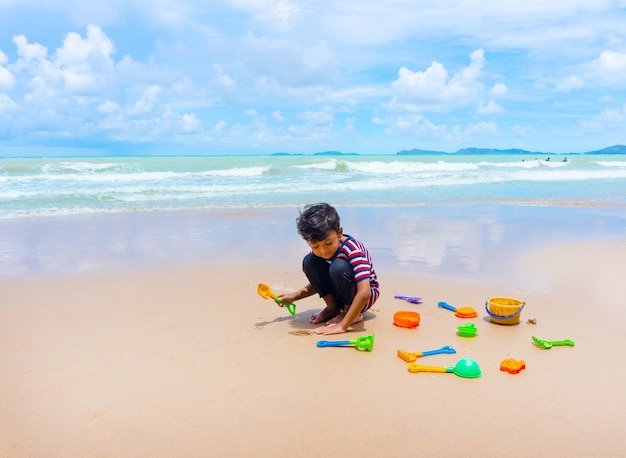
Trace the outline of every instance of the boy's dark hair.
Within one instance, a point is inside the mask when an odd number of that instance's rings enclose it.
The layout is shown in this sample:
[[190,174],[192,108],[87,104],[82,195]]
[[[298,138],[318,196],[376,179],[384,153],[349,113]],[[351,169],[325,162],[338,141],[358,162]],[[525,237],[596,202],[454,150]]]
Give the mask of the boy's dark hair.
[[326,203],[318,203],[305,206],[304,210],[296,220],[297,228],[298,232],[304,240],[312,242],[318,242],[324,240],[332,230],[338,232],[340,228],[340,218],[335,208]]

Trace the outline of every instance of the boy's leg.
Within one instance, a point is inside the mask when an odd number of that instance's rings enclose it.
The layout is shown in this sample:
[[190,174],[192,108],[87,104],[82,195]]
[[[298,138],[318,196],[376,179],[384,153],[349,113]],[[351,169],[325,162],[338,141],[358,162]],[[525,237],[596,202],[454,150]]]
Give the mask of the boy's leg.
[[339,314],[340,310],[335,297],[333,284],[330,278],[329,269],[330,264],[323,259],[318,257],[310,253],[303,258],[303,270],[311,285],[325,302],[327,306],[321,311],[310,316],[310,322],[315,324],[327,321]]
[[[357,288],[352,268],[348,261],[341,259],[335,259],[330,266],[329,272],[340,309],[344,309],[344,312],[330,320],[329,324],[337,323],[341,321],[347,309],[352,303],[356,294]],[[360,313],[353,323],[364,320]]]
[[333,289],[341,309],[348,306],[352,303],[356,294],[357,288],[352,268],[348,261],[341,259],[336,259],[330,264],[329,271],[330,278],[333,284]]
[[312,286],[318,294],[322,297],[332,292],[333,286],[330,280],[329,268],[330,264],[323,259],[316,256],[311,252],[304,257],[302,264],[303,271]]

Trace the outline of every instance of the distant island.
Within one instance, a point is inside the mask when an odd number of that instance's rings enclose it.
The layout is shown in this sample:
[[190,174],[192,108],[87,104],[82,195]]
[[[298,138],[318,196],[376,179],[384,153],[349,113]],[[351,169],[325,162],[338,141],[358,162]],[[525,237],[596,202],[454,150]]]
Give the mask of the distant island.
[[555,153],[535,152],[519,149],[509,149],[505,150],[482,148],[464,148],[452,153],[448,153],[439,151],[432,151],[416,149],[399,151],[395,154],[400,155],[436,155],[440,154],[451,155],[453,154],[458,155],[478,155],[501,154],[534,154],[538,155],[553,154]]
[[[403,150],[396,153],[398,155],[478,155],[501,154],[539,155],[547,155],[556,154],[558,153],[544,152],[536,152],[519,149],[508,149],[504,150],[484,148],[464,148],[452,153],[448,153],[440,151],[420,150],[422,149]],[[626,154],[626,146],[620,145],[616,145],[599,150],[579,153],[565,153],[568,154],[602,154],[606,155],[611,154]]]
[[[597,155],[626,154],[626,146],[622,145],[615,145],[596,151],[563,153],[541,152],[536,152],[520,149],[505,149],[507,150],[484,148],[475,148],[473,147],[460,149],[455,152],[447,152],[431,150],[414,149],[398,151],[394,154],[402,156],[413,155],[494,155],[500,154],[539,155],[563,155],[567,154],[578,155]],[[338,151],[325,151],[312,153],[315,156],[356,156],[360,153],[352,152],[346,153]],[[280,152],[272,154],[274,156],[291,156],[304,155],[301,153],[293,153]]]

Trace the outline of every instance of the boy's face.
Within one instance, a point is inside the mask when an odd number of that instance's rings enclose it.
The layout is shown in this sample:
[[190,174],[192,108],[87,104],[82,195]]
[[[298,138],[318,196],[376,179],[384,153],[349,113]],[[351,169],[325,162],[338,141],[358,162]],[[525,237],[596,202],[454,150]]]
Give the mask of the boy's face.
[[326,238],[322,240],[317,242],[307,241],[307,243],[311,249],[314,254],[319,257],[327,260],[331,258],[337,251],[341,245],[343,236],[342,229],[343,228],[339,228],[339,231],[332,231],[327,234]]

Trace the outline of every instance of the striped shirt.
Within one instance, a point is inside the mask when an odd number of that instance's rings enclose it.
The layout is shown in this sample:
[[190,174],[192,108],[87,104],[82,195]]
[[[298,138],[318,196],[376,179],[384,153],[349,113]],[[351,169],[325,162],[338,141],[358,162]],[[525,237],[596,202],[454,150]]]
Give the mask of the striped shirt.
[[330,261],[338,258],[346,260],[350,265],[354,273],[355,282],[358,283],[365,280],[369,280],[371,291],[371,297],[364,309],[364,311],[369,309],[373,305],[380,295],[379,286],[377,275],[375,271],[368,251],[361,242],[349,235],[345,234],[346,239],[336,254]]

